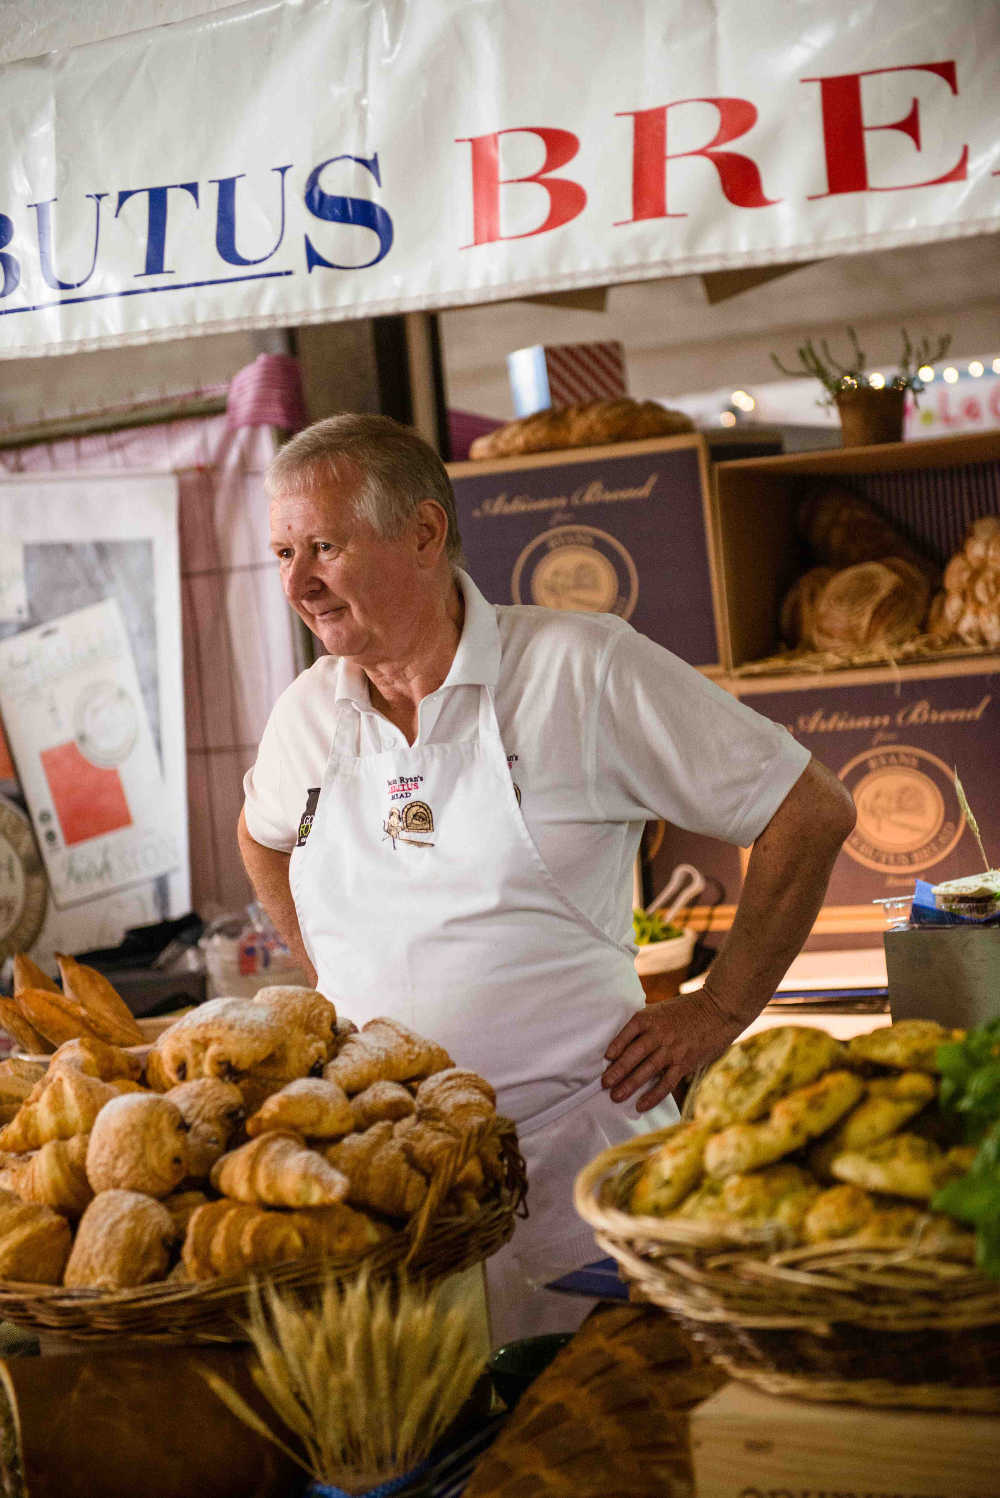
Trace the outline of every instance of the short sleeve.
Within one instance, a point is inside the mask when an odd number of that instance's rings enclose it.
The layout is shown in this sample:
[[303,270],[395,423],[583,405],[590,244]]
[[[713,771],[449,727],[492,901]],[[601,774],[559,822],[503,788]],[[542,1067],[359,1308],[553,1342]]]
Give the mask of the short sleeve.
[[783,727],[758,714],[659,645],[629,629],[621,632],[609,653],[604,681],[598,697],[594,760],[594,799],[608,818],[627,820],[663,819],[681,828],[746,847],[759,836],[809,762],[809,752]]
[[280,732],[275,722],[276,710],[273,710],[259,745],[257,759],[244,778],[244,811],[247,828],[257,843],[281,851],[290,852],[295,844],[297,822],[289,820],[289,809],[282,801],[282,758],[280,750]]
[[335,661],[325,656],[293,681],[277,700],[264,729],[255,762],[244,778],[244,811],[247,828],[253,838],[264,846],[288,853],[296,845],[299,825],[311,791],[321,785],[328,752],[335,697]]

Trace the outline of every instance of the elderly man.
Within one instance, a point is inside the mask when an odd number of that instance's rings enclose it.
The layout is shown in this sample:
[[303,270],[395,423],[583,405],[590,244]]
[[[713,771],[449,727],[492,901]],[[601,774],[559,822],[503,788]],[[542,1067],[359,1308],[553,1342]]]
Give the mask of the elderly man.
[[[593,1257],[593,1243],[570,1204],[573,1175],[598,1149],[677,1117],[669,1095],[681,1079],[721,1052],[761,1010],[812,926],[838,849],[853,825],[853,805],[842,786],[782,729],[747,708],[616,617],[489,604],[462,569],[453,494],[441,460],[417,436],[384,417],[344,415],[315,424],[283,447],[270,468],[271,543],[287,598],[328,651],[278,699],[247,780],[239,834],[245,864],[263,905],[322,990],[358,1022],[386,1013],[427,1035],[495,1084],[500,1110],[516,1121],[529,1172],[531,1216],[496,1262],[490,1289],[496,1328],[508,1333],[542,1327],[527,1289]],[[700,992],[646,1009],[631,947],[631,873],[643,825],[651,818],[754,847],[735,920]]]

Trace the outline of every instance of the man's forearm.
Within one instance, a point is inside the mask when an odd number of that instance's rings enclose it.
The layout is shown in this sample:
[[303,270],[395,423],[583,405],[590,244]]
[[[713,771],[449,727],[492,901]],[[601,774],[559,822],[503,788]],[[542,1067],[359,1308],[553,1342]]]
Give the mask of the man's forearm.
[[813,760],[753,847],[741,896],[731,929],[709,971],[705,989],[725,1013],[748,1024],[770,999],[793,958],[799,953],[821,907],[834,861],[854,822],[854,807],[847,792],[831,774]]
[[316,974],[303,943],[289,881],[290,855],[267,847],[257,842],[248,831],[243,813],[241,811],[237,835],[244,866],[254,888],[257,898],[290,951],[312,982],[316,982]]

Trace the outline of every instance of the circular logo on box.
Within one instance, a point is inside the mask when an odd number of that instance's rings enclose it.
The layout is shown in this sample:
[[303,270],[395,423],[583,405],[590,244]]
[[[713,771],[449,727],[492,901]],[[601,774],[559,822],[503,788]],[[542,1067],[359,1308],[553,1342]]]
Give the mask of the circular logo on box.
[[139,723],[136,705],[129,693],[117,683],[105,681],[95,683],[79,696],[74,707],[74,738],[81,753],[96,767],[114,768],[127,758],[136,741]]
[[19,809],[5,797],[0,796],[0,960],[14,953],[27,950],[37,938],[43,925],[47,904],[47,883],[29,821]]
[[846,853],[865,867],[886,874],[921,870],[944,859],[958,843],[966,824],[955,791],[952,771],[945,763],[925,750],[908,746],[894,746],[888,749],[867,751],[848,762],[838,774],[853,796],[857,810],[857,825],[844,846]]
[[514,567],[511,584],[514,601],[565,610],[588,612],[612,612],[626,619],[633,613],[638,597],[638,575],[631,555],[617,539],[606,532],[587,526],[562,526],[542,533],[521,552]]

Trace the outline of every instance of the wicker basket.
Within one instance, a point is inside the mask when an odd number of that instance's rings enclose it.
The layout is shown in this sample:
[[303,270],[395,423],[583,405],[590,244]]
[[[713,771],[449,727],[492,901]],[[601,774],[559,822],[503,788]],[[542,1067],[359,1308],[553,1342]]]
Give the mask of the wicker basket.
[[[331,1275],[351,1279],[363,1266],[380,1277],[404,1268],[412,1276],[433,1282],[487,1259],[507,1242],[514,1230],[516,1215],[523,1210],[527,1182],[513,1123],[500,1117],[465,1135],[461,1144],[435,1175],[421,1211],[407,1225],[360,1256],[316,1258],[291,1262],[250,1275],[223,1277],[203,1282],[167,1281],[115,1292],[0,1282],[0,1316],[18,1325],[83,1342],[107,1341],[114,1338],[161,1343],[243,1341],[248,1295],[253,1278],[307,1293]],[[492,1137],[499,1142],[504,1178],[474,1216],[444,1215],[439,1207],[466,1160]]]
[[1000,1285],[967,1266],[920,1252],[919,1240],[870,1247],[852,1239],[796,1248],[782,1247],[775,1234],[749,1230],[737,1237],[698,1222],[633,1216],[623,1209],[645,1156],[671,1134],[663,1129],[601,1153],[577,1176],[574,1204],[604,1250],[614,1256],[636,1293],[673,1313],[726,1371],[771,1393],[792,1393],[804,1398],[988,1412],[1000,1410]]

